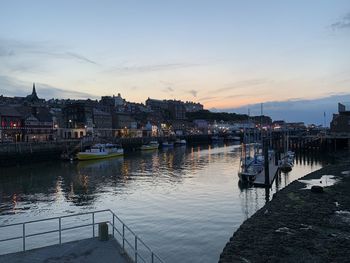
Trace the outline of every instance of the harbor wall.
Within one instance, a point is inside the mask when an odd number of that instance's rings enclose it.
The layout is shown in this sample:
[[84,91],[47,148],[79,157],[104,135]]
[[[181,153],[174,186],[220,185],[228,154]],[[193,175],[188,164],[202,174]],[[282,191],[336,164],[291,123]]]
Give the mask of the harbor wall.
[[297,180],[275,194],[270,202],[269,202],[243,223],[230,239],[220,256],[219,263],[248,262],[347,262],[350,257],[350,251],[344,248],[350,247],[350,240],[346,237],[350,236],[350,230],[348,226],[348,214],[350,210],[350,168],[350,160],[345,154],[337,165],[330,165],[304,176],[302,180],[314,180],[326,186],[327,181],[321,179],[323,175],[331,175],[336,177],[338,181],[336,184],[322,188],[322,192],[315,192],[305,188],[305,184]]
[[160,143],[169,140],[175,141],[177,139],[185,139],[188,144],[195,144],[208,143],[212,140],[210,135],[189,135],[191,136],[169,137],[151,137],[129,138],[116,138],[112,140],[100,139],[52,141],[48,142],[31,142],[9,143],[0,143],[0,166],[11,166],[26,163],[53,160],[66,159],[68,160],[73,158],[78,151],[82,151],[96,143],[105,143],[109,142],[118,143],[122,145],[126,152],[138,150],[142,145],[154,140],[158,141]]

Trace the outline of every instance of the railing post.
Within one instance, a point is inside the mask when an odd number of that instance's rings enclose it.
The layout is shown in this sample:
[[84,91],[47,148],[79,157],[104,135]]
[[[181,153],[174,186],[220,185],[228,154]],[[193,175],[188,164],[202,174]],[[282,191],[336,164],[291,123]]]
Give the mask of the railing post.
[[154,253],[152,251],[151,256],[151,263],[154,263]]
[[23,223],[23,234],[22,232],[23,238],[23,251],[26,251],[25,240],[25,223]]
[[114,239],[115,231],[115,217],[113,213],[113,230],[112,228],[113,237]]
[[61,246],[62,241],[61,240],[61,216],[59,219],[59,243]]
[[92,212],[92,218],[93,232],[93,237],[95,237],[95,214],[96,213]]
[[125,249],[125,226],[123,222],[122,238],[123,239],[122,242],[122,247],[124,251]]
[[138,256],[137,249],[137,237],[135,234],[135,263],[137,263]]

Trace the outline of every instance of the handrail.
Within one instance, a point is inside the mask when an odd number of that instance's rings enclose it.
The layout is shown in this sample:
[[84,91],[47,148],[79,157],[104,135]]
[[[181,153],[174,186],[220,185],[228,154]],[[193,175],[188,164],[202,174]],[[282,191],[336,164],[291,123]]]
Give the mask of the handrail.
[[[130,259],[133,259],[135,263],[137,263],[138,259],[139,259],[146,263],[148,262],[155,263],[155,260],[162,263],[164,262],[161,258],[152,251],[149,246],[132,231],[113,211],[109,209],[104,210],[99,210],[91,212],[86,212],[54,217],[28,221],[24,222],[4,225],[0,225],[0,229],[9,227],[18,226],[22,226],[22,235],[18,235],[4,239],[0,239],[0,243],[8,241],[22,239],[22,251],[26,251],[26,238],[31,237],[38,236],[46,234],[59,232],[58,233],[59,240],[58,244],[62,244],[62,232],[69,230],[85,227],[92,226],[92,237],[95,237],[95,225],[102,223],[102,222],[95,222],[95,214],[103,213],[107,212],[112,215],[112,221],[108,220],[103,222],[109,224],[112,228],[112,235],[117,241],[119,243],[115,236],[115,231],[119,234],[122,239],[122,244],[119,244]],[[52,230],[41,232],[26,234],[26,226],[30,224],[46,221],[51,221],[53,220],[58,220],[58,228]],[[92,215],[92,223],[76,225],[70,227],[62,228],[62,219],[80,216],[84,215]],[[141,254],[138,245],[142,245],[148,253],[150,261],[145,260],[144,255]],[[132,242],[126,238],[125,231],[126,230],[130,233],[134,240],[134,242]],[[122,225],[122,230],[117,228],[115,218]],[[127,243],[131,249],[133,253],[128,253],[128,251],[125,247],[125,243]]]

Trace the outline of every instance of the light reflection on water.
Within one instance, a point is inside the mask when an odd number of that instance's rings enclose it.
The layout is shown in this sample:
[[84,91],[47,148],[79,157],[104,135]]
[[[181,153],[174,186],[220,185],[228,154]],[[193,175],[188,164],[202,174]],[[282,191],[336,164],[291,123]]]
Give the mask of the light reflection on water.
[[[137,152],[128,154],[124,157],[107,160],[72,163],[59,162],[53,163],[35,164],[12,168],[1,169],[0,180],[0,224],[19,222],[71,213],[105,209],[110,209],[117,213],[147,244],[167,262],[217,262],[220,254],[227,241],[242,222],[264,205],[268,196],[264,189],[240,187],[237,176],[240,154],[240,149],[238,145],[202,146],[182,147],[151,152]],[[282,174],[273,185],[270,197],[277,190],[304,175],[323,166],[318,160],[306,156],[298,156],[294,169],[287,175]]]

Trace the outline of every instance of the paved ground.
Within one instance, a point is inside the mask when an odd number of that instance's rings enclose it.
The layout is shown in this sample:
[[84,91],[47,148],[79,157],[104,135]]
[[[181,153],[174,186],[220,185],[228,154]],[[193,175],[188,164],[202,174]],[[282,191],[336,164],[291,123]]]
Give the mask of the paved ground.
[[125,263],[129,262],[125,256],[121,254],[121,248],[115,239],[111,239],[108,241],[100,241],[96,238],[92,238],[79,241],[71,242],[60,245],[56,245],[32,250],[4,255],[0,256],[0,263],[50,263],[63,262],[76,263],[80,262],[89,263],[93,263],[102,262],[107,263],[111,262],[118,263]]

